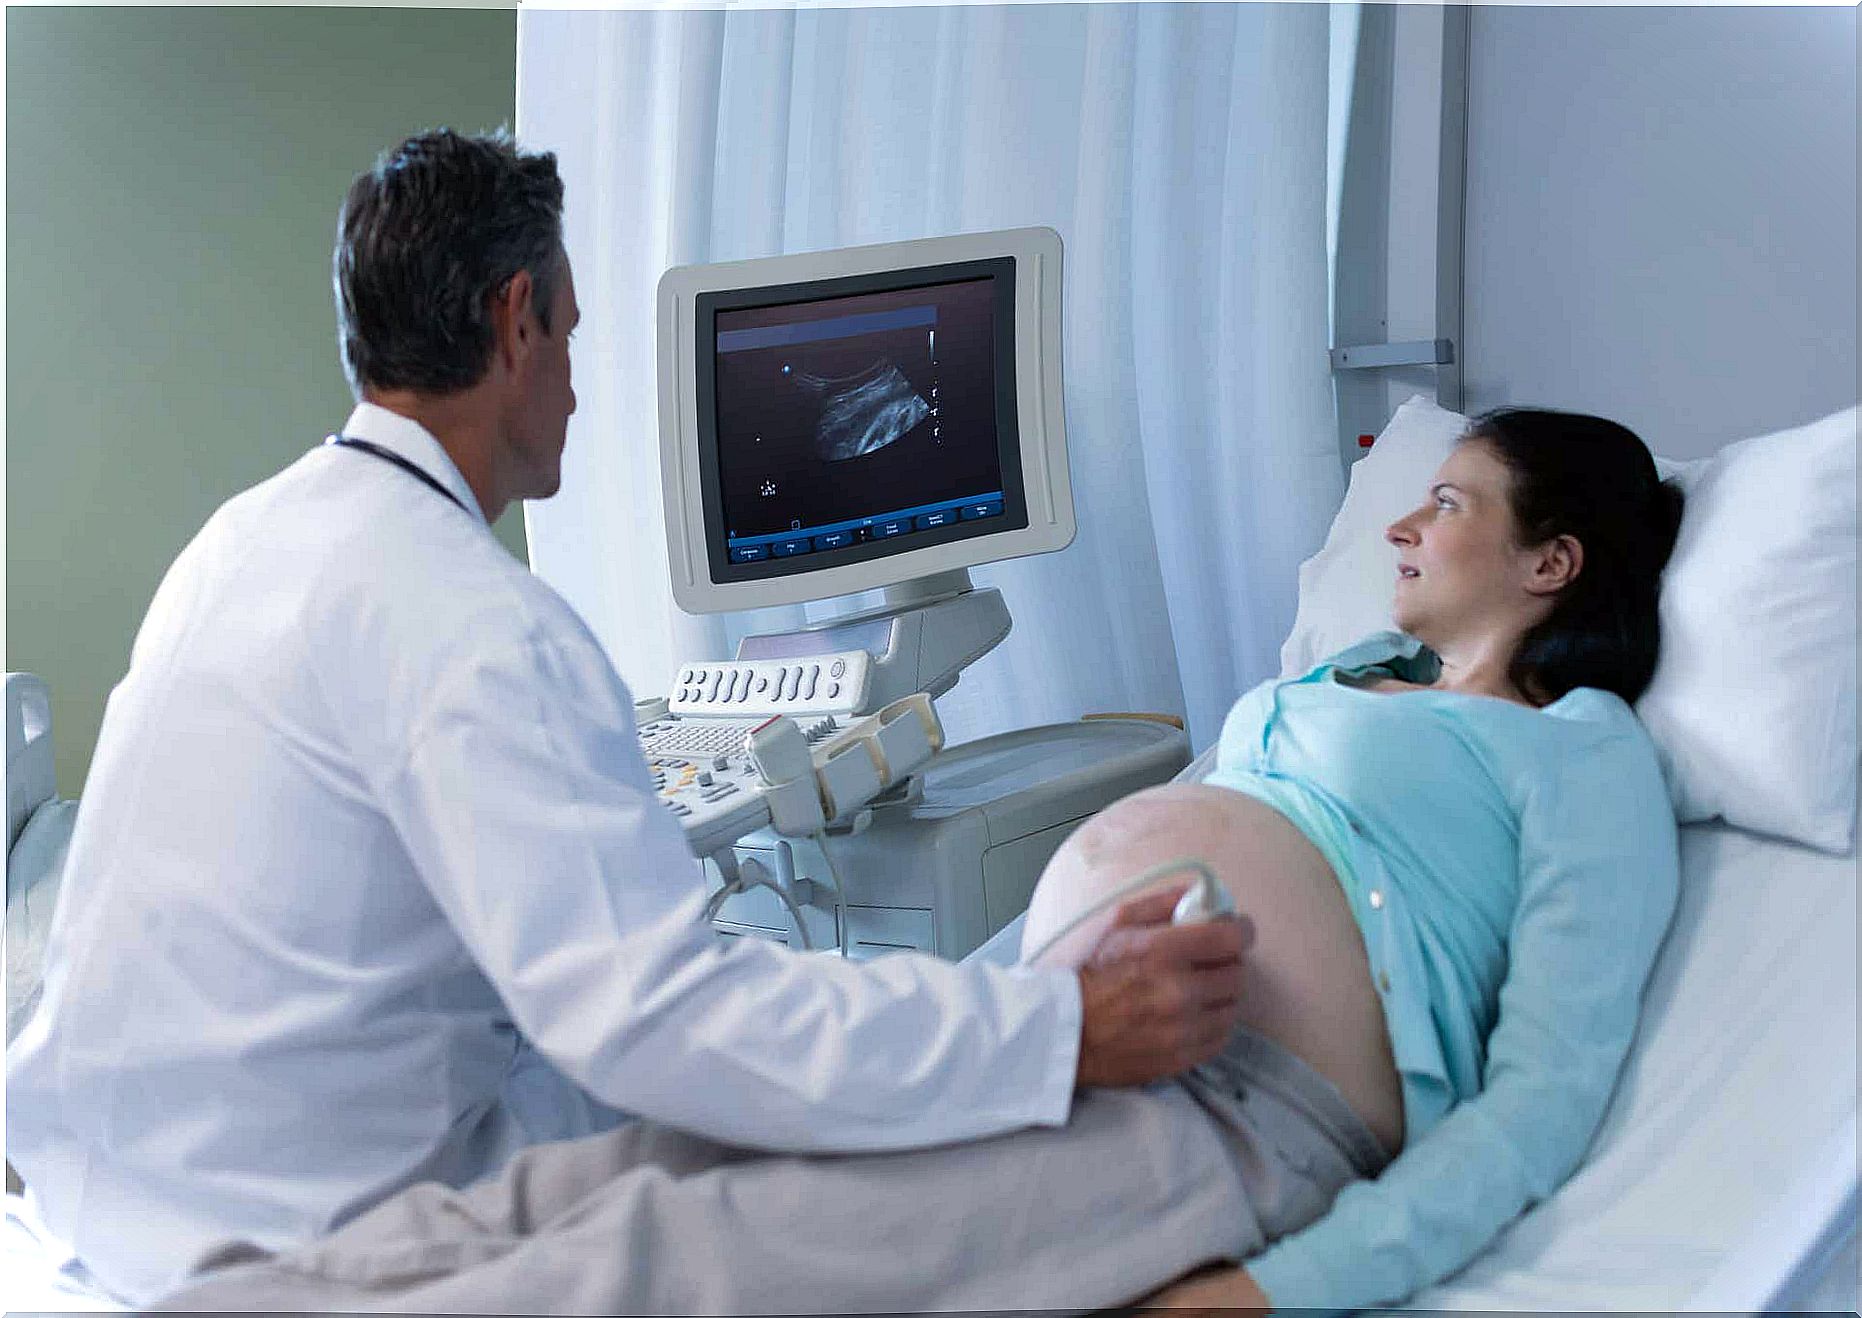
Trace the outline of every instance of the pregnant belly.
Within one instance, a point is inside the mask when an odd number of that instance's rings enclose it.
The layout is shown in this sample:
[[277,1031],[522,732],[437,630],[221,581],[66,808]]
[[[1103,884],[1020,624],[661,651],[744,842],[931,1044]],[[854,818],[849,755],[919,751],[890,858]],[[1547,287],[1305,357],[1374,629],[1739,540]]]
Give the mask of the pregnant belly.
[[[1291,822],[1261,801],[1223,788],[1194,784],[1175,784],[1139,792],[1116,803],[1076,830],[1051,859],[1031,900],[1023,947],[1036,950],[1075,914],[1127,879],[1166,861],[1188,856],[1204,860],[1256,926],[1257,938],[1246,960],[1241,1021],[1249,1029],[1280,1044],[1330,1080],[1387,1150],[1394,1154],[1403,1142],[1401,1087],[1363,941],[1337,877],[1324,857]],[[1090,951],[1112,916],[1110,911],[1069,935],[1042,959],[1044,964],[1077,964]]]

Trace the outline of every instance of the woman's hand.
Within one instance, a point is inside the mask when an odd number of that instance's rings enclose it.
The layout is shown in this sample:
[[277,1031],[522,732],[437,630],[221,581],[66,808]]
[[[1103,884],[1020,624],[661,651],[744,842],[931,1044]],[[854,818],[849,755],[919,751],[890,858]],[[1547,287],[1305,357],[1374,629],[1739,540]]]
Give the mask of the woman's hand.
[[1244,917],[1183,926],[1170,926],[1171,912],[1184,887],[1153,892],[1124,903],[1089,963],[1079,970],[1083,1018],[1076,1079],[1081,1086],[1140,1085],[1180,1073],[1214,1056],[1225,1044],[1239,1019],[1244,957],[1253,936],[1253,923]]
[[1220,1265],[1191,1274],[1137,1302],[1140,1309],[1165,1309],[1231,1313],[1237,1310],[1266,1313],[1271,1307],[1270,1301],[1245,1268]]

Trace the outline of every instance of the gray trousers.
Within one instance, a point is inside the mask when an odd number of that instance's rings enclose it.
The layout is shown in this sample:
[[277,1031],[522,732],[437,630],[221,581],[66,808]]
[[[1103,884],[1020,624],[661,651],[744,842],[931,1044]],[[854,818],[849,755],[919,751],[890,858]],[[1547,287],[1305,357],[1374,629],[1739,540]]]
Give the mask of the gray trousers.
[[643,1120],[596,1136],[526,1149],[497,1176],[462,1190],[426,1183],[394,1196],[314,1245],[276,1256],[239,1244],[221,1251],[192,1282],[154,1307],[169,1310],[475,1313],[784,1314],[1023,1309],[1084,1310],[1128,1303],[1205,1263],[1241,1260],[1321,1215],[1344,1183],[1377,1173],[1388,1158],[1331,1084],[1279,1046],[1243,1030],[1216,1060],[1178,1079],[1139,1089],[1083,1091],[1065,1128],[1026,1130],[971,1143],[893,1154],[776,1156],[730,1147]]

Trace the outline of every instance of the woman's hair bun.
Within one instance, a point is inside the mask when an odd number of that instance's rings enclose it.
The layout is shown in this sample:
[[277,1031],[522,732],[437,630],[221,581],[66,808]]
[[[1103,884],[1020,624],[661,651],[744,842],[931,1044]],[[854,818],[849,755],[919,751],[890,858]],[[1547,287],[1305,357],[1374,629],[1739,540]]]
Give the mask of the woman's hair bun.
[[1677,539],[1685,504],[1684,492],[1677,481],[1671,479],[1664,481],[1658,480],[1651,489],[1646,517],[1658,571],[1667,565]]

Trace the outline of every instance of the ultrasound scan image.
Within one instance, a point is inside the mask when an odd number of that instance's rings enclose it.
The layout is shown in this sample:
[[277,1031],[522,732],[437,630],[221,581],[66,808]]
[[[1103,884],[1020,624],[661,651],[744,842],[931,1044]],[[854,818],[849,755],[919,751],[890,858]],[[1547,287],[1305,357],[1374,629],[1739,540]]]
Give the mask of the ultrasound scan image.
[[717,476],[727,539],[797,533],[806,536],[853,522],[856,538],[865,536],[862,519],[883,519],[1004,489],[996,377],[996,287],[991,277],[806,302],[718,310],[714,367]]
[[815,435],[816,452],[823,462],[840,462],[874,453],[901,439],[931,413],[930,405],[914,389],[897,365],[882,358],[854,376],[830,378],[799,372],[790,377],[796,385],[820,399],[820,416]]

